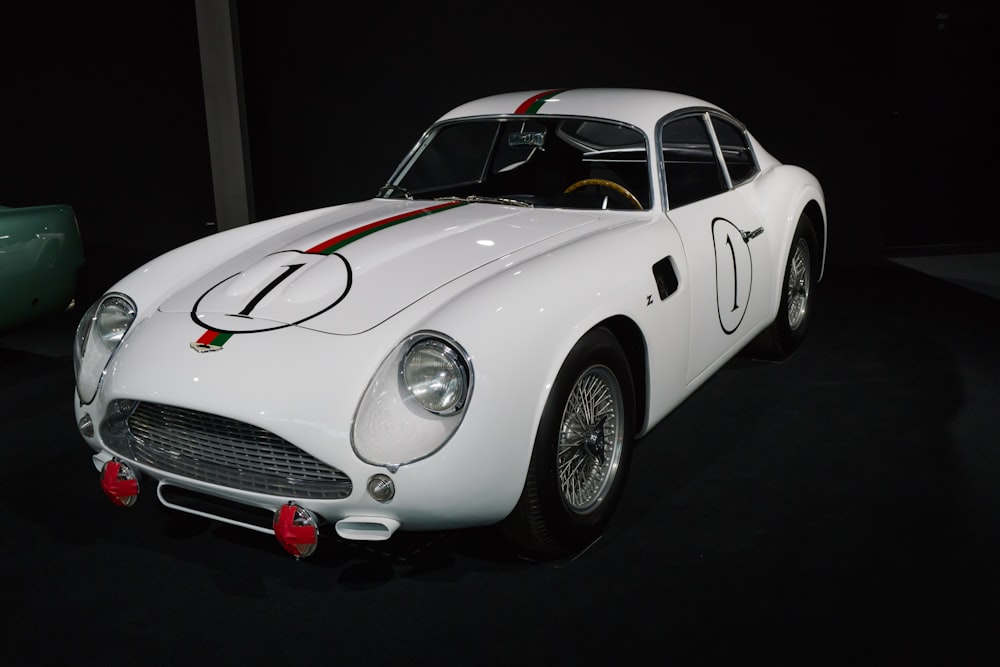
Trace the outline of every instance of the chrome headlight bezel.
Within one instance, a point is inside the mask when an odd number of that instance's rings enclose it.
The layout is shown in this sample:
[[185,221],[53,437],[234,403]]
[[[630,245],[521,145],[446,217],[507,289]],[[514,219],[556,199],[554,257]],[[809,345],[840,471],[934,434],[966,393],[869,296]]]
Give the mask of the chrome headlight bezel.
[[427,336],[416,340],[404,354],[400,364],[399,377],[402,384],[401,390],[410,394],[418,404],[431,413],[439,415],[449,415],[462,410],[468,397],[468,389],[470,377],[469,364],[457,347],[438,337]]
[[96,301],[87,311],[81,319],[77,327],[73,349],[74,370],[77,393],[81,404],[88,404],[94,400],[108,366],[125,335],[134,322],[137,314],[135,303],[126,294],[116,293],[108,293]]
[[393,469],[401,465],[425,458],[437,451],[451,438],[462,422],[472,394],[474,375],[470,357],[458,343],[441,333],[432,331],[420,331],[409,336],[397,345],[381,364],[367,387],[356,412],[351,438],[355,453],[365,462]]

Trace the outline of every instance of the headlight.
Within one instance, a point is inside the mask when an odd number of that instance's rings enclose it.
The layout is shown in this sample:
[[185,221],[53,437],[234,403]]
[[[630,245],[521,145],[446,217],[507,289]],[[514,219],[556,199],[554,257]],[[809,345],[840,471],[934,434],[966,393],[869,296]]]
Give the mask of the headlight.
[[78,394],[83,403],[90,403],[96,394],[107,365],[136,316],[136,307],[129,298],[121,294],[108,294],[93,305],[84,315],[77,328],[74,349],[74,369]]
[[438,333],[420,332],[407,338],[385,359],[366,389],[358,408],[352,432],[352,443],[358,456],[366,462],[392,468],[429,456],[442,447],[455,432],[463,418],[473,388],[473,374],[468,355],[453,341]]
[[461,409],[467,395],[468,371],[464,361],[454,349],[442,340],[434,338],[425,338],[414,344],[404,356],[401,366],[401,375],[406,389],[420,405],[429,411],[438,414],[444,414]]

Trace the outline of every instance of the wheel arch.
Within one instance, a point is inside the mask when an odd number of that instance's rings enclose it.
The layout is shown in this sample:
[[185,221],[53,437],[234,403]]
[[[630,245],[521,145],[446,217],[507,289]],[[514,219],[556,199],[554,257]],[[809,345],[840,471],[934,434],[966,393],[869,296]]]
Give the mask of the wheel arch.
[[634,423],[636,431],[640,431],[645,421],[648,410],[647,405],[648,401],[647,380],[648,370],[647,349],[645,337],[635,321],[625,315],[616,315],[599,322],[595,327],[602,326],[608,329],[618,341],[626,357],[632,380],[634,400]]
[[819,272],[817,276],[817,282],[821,280],[825,271],[828,239],[826,232],[827,228],[825,216],[825,212],[816,199],[811,199],[804,207],[803,212],[809,219],[815,235],[818,246],[817,250],[819,263]]

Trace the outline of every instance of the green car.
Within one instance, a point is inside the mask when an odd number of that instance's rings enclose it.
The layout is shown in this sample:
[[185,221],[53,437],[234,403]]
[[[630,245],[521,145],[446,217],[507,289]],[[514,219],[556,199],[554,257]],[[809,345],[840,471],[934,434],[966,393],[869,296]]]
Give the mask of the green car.
[[5,332],[42,318],[62,312],[74,306],[79,273],[84,261],[84,252],[74,209],[68,205],[47,205],[20,207],[0,206],[0,326],[0,332]]

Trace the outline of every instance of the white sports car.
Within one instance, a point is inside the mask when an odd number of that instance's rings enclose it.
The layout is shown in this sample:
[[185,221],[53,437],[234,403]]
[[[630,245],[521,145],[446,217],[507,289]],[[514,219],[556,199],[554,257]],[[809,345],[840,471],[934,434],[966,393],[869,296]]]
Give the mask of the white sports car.
[[733,116],[707,101],[669,92],[625,89],[567,89],[501,94],[463,104],[444,115],[426,131],[375,198],[266,220],[209,236],[164,254],[115,284],[84,314],[75,341],[75,411],[81,435],[91,448],[103,491],[117,504],[130,507],[144,491],[168,507],[271,534],[296,559],[311,555],[322,535],[333,533],[346,540],[387,540],[395,533],[496,525],[519,548],[540,556],[565,556],[585,548],[603,531],[623,491],[634,443],[742,349],[780,359],[796,349],[808,328],[815,283],[822,277],[827,233],[824,195],[817,179],[803,168],[779,163]]

